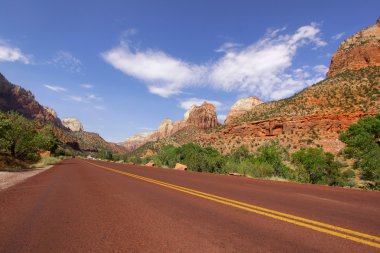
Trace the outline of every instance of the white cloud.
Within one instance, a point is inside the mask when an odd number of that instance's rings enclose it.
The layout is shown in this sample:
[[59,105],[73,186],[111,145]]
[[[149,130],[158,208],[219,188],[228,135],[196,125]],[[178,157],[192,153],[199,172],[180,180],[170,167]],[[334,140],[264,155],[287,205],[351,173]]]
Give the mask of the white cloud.
[[322,66],[306,69],[301,68],[297,71],[292,67],[294,58],[298,49],[306,45],[311,45],[315,48],[322,47],[328,44],[320,38],[320,30],[317,24],[311,23],[310,25],[302,26],[293,34],[282,34],[285,29],[269,30],[265,36],[255,43],[244,47],[239,44],[229,42],[221,46],[217,51],[224,54],[217,60],[206,64],[193,64],[173,57],[161,51],[148,49],[144,51],[131,50],[128,42],[124,41],[117,47],[102,54],[103,58],[114,67],[129,75],[146,83],[150,92],[165,97],[182,93],[187,88],[197,86],[211,86],[218,90],[230,91],[254,95],[267,100],[278,99],[298,91],[323,77]]
[[102,101],[102,98],[94,94],[89,94],[88,96],[87,94],[87,99],[90,100]]
[[9,45],[4,41],[0,40],[0,62],[3,61],[14,62],[19,61],[25,64],[29,64],[31,62],[30,61],[29,57],[24,54],[19,48],[13,47]]
[[325,75],[328,71],[328,67],[324,65],[317,65],[313,67],[314,71],[321,74]]
[[70,95],[68,96],[66,96],[65,100],[73,101],[78,102],[84,102],[84,98],[80,96]]
[[220,52],[224,53],[237,48],[242,46],[242,44],[240,44],[232,42],[227,42],[222,45],[222,46],[215,50],[216,52]]
[[44,85],[47,89],[57,92],[64,91],[66,91],[66,88],[60,86]]
[[94,86],[90,84],[81,84],[80,86],[83,88],[88,89],[92,89]]
[[179,59],[170,56],[161,51],[158,51],[149,49],[143,52],[139,51],[132,51],[126,42],[122,42],[119,46],[109,51],[102,54],[103,58],[114,67],[129,75],[146,82],[151,93],[157,94],[163,97],[168,97],[172,95],[181,93],[182,89],[189,86],[197,85],[205,74],[206,68],[202,66],[187,63]]
[[344,32],[340,33],[339,33],[332,36],[331,39],[336,40],[338,40],[342,38],[345,34]]
[[210,100],[198,98],[188,98],[190,99],[186,99],[180,100],[179,107],[184,109],[187,110],[191,108],[191,106],[196,105],[200,105],[205,101],[214,105],[215,107],[219,109],[222,105],[222,103],[218,101],[214,100]]
[[59,51],[55,57],[52,61],[53,64],[70,72],[75,73],[80,73],[82,70],[82,64],[80,60],[68,52],[64,51]]
[[[309,73],[304,73],[301,76],[299,72],[290,70],[295,54],[300,47],[310,43],[318,47],[327,45],[319,36],[320,31],[316,24],[312,24],[301,27],[292,35],[278,35],[278,31],[268,33],[259,41],[240,50],[230,50],[212,66],[209,77],[211,83],[215,88],[227,91],[237,91],[256,95],[264,99],[275,99],[282,98],[297,91],[303,87],[308,83]],[[314,77],[309,79],[315,79]]]

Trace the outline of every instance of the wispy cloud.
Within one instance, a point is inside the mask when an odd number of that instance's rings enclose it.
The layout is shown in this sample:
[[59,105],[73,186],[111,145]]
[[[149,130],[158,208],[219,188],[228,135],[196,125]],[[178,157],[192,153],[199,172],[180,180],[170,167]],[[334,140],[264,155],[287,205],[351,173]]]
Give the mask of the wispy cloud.
[[80,86],[83,88],[88,89],[92,89],[94,86],[90,84],[81,84]]
[[102,98],[94,94],[89,94],[85,97],[89,100],[102,101]]
[[71,95],[69,95],[65,97],[64,100],[72,101],[77,102],[84,102],[84,98],[81,96]]
[[6,42],[2,40],[0,40],[0,62],[3,61],[14,62],[19,61],[25,64],[29,64],[30,62],[30,57],[29,57],[21,51],[21,49],[14,47],[10,45]]
[[50,90],[57,92],[66,91],[66,88],[59,86],[45,85],[43,86]]
[[260,40],[245,47],[236,43],[224,43],[217,51],[224,54],[215,61],[203,64],[193,64],[169,55],[162,51],[149,49],[144,51],[138,50],[132,50],[128,41],[124,41],[118,46],[102,54],[105,61],[128,75],[145,82],[150,92],[164,97],[168,97],[178,94],[183,93],[186,88],[198,86],[208,86],[228,92],[236,92],[255,95],[268,100],[282,98],[298,91],[323,77],[320,69],[304,69],[303,75],[292,67],[294,58],[298,49],[307,45],[317,48],[325,46],[327,43],[320,37],[321,33],[320,29],[316,23],[300,27],[292,34],[284,34],[285,28],[270,30]]
[[59,51],[56,55],[54,59],[53,58],[52,63],[58,67],[59,67],[73,73],[80,73],[82,70],[82,64],[80,60],[72,55],[71,53],[64,51]]
[[214,100],[210,100],[198,98],[190,98],[186,99],[180,100],[179,107],[183,109],[187,110],[191,108],[191,106],[196,105],[200,105],[205,101],[212,104],[217,108],[219,109],[222,105],[222,103],[218,101]]
[[331,39],[336,40],[338,40],[342,38],[345,34],[344,32],[340,33],[339,33],[332,36]]

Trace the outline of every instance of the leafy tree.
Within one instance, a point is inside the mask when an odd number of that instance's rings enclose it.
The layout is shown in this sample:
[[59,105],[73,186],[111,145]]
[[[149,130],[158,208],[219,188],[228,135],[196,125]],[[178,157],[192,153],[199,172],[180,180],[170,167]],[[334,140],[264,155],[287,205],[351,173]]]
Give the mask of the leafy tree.
[[362,169],[362,179],[374,181],[374,188],[380,188],[380,114],[378,114],[374,117],[366,117],[353,124],[339,136],[340,140],[347,144],[344,153],[348,158],[353,158],[356,160],[355,167]]
[[161,162],[163,166],[169,167],[170,168],[174,168],[175,164],[180,161],[180,156],[179,149],[175,147],[172,145],[166,145],[158,152],[157,157]]
[[58,140],[54,134],[53,131],[53,127],[50,125],[43,127],[42,129],[38,131],[36,136],[35,137],[35,141],[39,149],[44,150],[55,152],[58,146]]
[[247,147],[243,145],[238,148],[233,150],[232,151],[230,157],[234,162],[238,163],[242,161],[248,157],[249,155],[249,150],[246,148]]
[[34,138],[37,133],[32,122],[26,119],[20,115],[14,112],[11,112],[6,114],[5,113],[6,121],[3,121],[3,125],[8,123],[9,121],[9,125],[4,132],[4,127],[3,129],[1,138],[3,146],[4,151],[10,153],[12,157],[21,159],[22,160],[32,160],[37,157],[33,157],[33,153],[37,153],[37,148],[34,142]]
[[342,185],[341,177],[340,168],[342,165],[334,160],[333,154],[326,152],[319,148],[308,148],[306,149],[302,149],[292,155],[292,161],[297,167],[295,175],[297,181],[306,182],[314,184]]
[[113,153],[109,150],[101,150],[96,154],[96,158],[97,157],[101,159],[108,160],[113,160]]
[[256,164],[261,163],[265,163],[273,167],[273,175],[279,177],[288,178],[290,173],[289,169],[283,162],[284,160],[288,160],[288,156],[289,156],[288,152],[284,148],[279,145],[277,141],[272,141],[268,143],[266,143],[258,148],[258,156],[254,159]]

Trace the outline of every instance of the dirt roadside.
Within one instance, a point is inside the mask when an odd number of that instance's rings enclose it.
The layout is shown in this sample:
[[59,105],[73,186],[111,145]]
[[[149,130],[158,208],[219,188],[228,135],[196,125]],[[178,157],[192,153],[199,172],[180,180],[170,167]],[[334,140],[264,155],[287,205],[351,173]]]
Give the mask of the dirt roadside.
[[4,189],[8,188],[25,180],[40,173],[49,169],[55,165],[50,165],[42,168],[36,168],[31,170],[16,172],[12,172],[0,171],[0,191]]

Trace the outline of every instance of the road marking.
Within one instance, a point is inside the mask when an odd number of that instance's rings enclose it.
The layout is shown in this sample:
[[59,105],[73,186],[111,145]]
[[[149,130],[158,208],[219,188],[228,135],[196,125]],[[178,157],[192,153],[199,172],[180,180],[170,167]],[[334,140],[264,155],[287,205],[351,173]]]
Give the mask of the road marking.
[[121,174],[144,181],[179,191],[206,199],[223,204],[231,206],[254,213],[269,217],[274,219],[279,220],[317,231],[353,241],[374,247],[380,248],[380,244],[374,241],[380,241],[380,237],[367,234],[336,226],[316,221],[285,213],[257,206],[242,202],[195,190],[189,188],[183,187],[157,180],[145,177],[119,170],[108,167],[85,161],[87,163],[108,171]]

